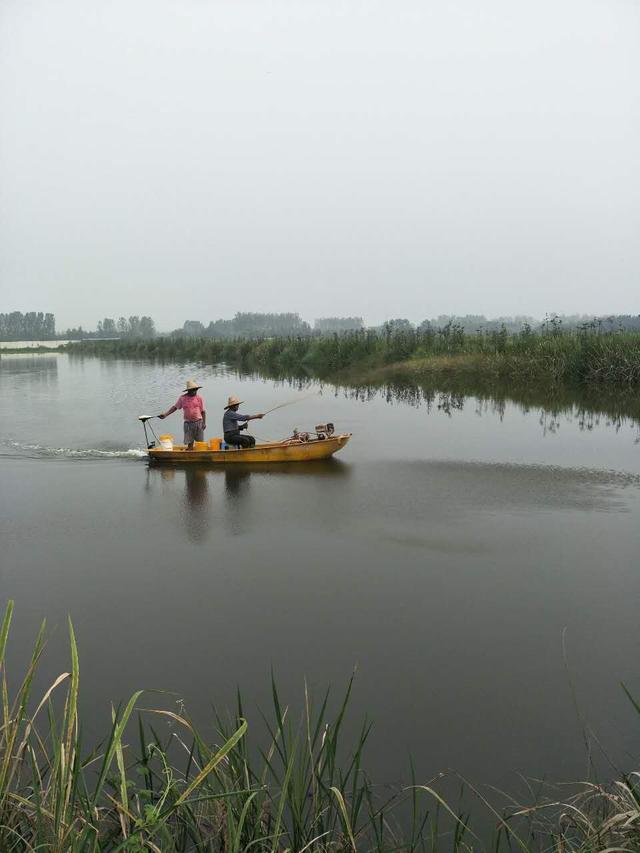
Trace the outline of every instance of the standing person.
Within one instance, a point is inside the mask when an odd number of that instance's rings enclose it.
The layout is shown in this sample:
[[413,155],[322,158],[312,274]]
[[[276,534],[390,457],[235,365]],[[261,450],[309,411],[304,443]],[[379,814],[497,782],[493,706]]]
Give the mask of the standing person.
[[193,450],[194,441],[203,441],[206,427],[206,414],[204,401],[197,391],[202,387],[192,380],[188,380],[185,390],[174,405],[158,417],[163,419],[179,409],[183,410],[184,418],[184,442],[187,450]]
[[223,427],[224,439],[227,444],[239,446],[243,448],[255,447],[255,438],[250,435],[242,435],[240,431],[245,429],[248,421],[255,419],[262,419],[265,414],[247,415],[243,415],[238,412],[239,406],[242,402],[236,397],[230,396],[228,401],[223,418]]

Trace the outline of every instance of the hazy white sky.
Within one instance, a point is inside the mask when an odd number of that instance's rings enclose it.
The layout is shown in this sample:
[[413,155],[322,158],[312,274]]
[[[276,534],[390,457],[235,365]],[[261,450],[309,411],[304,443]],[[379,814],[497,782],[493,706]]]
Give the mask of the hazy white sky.
[[372,323],[394,315],[417,320],[442,313],[640,312],[640,4],[635,0],[108,0],[0,0],[0,310],[52,310],[61,326],[94,326],[99,317],[149,313],[167,330],[188,319],[227,317],[239,310],[298,311],[306,318],[357,313]]

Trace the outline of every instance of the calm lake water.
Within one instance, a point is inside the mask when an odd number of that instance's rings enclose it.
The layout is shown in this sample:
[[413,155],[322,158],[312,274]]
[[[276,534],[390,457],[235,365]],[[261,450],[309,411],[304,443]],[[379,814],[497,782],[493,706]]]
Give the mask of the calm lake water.
[[[17,673],[25,662],[38,622],[46,615],[53,631],[42,684],[66,667],[65,619],[70,612],[79,638],[82,700],[90,731],[108,717],[110,700],[124,699],[139,686],[177,691],[197,720],[209,722],[211,704],[230,707],[238,684],[250,703],[268,707],[272,666],[286,702],[301,707],[304,678],[318,693],[329,684],[339,693],[356,667],[352,730],[366,711],[375,723],[367,765],[376,779],[389,784],[406,779],[410,751],[422,780],[451,767],[475,781],[521,791],[518,774],[558,780],[586,775],[587,759],[580,718],[590,726],[614,763],[631,769],[640,751],[640,727],[619,683],[640,694],[639,638],[640,449],[637,424],[569,409],[563,413],[436,394],[430,401],[309,384],[303,388],[207,368],[42,355],[0,359],[0,579],[3,597],[17,600],[10,663]],[[332,463],[251,470],[149,467],[141,452],[144,437],[136,416],[169,407],[191,375],[202,381],[212,436],[219,435],[223,404],[231,393],[246,401],[242,409],[257,412],[300,396],[299,404],[278,410],[256,426],[258,437],[277,438],[328,419],[355,437]],[[178,413],[161,427],[181,436]],[[596,745],[593,752],[603,772],[612,772]]]

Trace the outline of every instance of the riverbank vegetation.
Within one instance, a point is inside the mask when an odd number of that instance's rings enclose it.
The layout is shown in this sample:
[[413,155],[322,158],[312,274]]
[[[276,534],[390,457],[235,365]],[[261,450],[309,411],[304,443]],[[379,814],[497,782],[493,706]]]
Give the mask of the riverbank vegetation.
[[269,370],[302,370],[319,378],[362,378],[402,374],[408,378],[462,376],[476,380],[485,379],[595,385],[635,386],[640,384],[640,331],[604,331],[593,323],[567,331],[558,324],[549,324],[539,332],[525,326],[519,333],[511,334],[504,329],[468,335],[461,326],[449,324],[442,328],[396,329],[389,327],[381,331],[363,330],[330,335],[221,339],[163,337],[146,340],[87,341],[67,346],[68,352],[100,355],[230,364],[241,367]]
[[306,688],[299,718],[283,705],[274,683],[271,719],[266,719],[266,742],[256,746],[239,696],[236,713],[227,720],[217,717],[217,743],[207,743],[183,709],[149,709],[141,691],[135,692],[126,704],[111,710],[112,724],[103,742],[92,751],[83,747],[79,715],[80,665],[74,630],[69,623],[70,671],[58,675],[40,697],[31,695],[46,646],[44,624],[39,632],[26,673],[11,697],[6,655],[13,610],[10,601],[0,628],[0,664],[3,694],[0,736],[0,850],[16,853],[39,850],[55,853],[150,852],[161,853],[243,853],[250,850],[260,853],[335,853],[413,851],[545,850],[587,853],[609,849],[636,851],[640,843],[640,801],[635,774],[608,787],[593,783],[576,784],[568,800],[542,799],[523,808],[512,805],[499,811],[473,786],[466,787],[490,819],[484,839],[471,827],[468,811],[451,808],[432,781],[422,784],[416,779],[393,793],[373,785],[362,762],[371,726],[365,720],[350,750],[341,741],[352,684],[331,715],[328,693],[315,708]]

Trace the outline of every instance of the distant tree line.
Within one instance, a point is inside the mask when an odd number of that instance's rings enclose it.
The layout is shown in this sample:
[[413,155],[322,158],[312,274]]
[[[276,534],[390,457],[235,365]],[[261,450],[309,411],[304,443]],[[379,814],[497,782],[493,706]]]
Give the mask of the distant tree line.
[[[524,330],[542,332],[549,329],[560,328],[569,330],[581,328],[604,332],[619,330],[640,330],[640,315],[611,315],[596,317],[589,315],[568,315],[550,314],[542,321],[527,315],[503,316],[488,318],[484,315],[442,315],[415,324],[406,318],[393,318],[370,330],[386,336],[414,330],[425,331],[449,328],[462,330],[466,335],[505,331],[514,335]],[[215,339],[243,339],[322,335],[358,331],[366,328],[362,317],[329,317],[315,319],[313,328],[296,313],[273,313],[239,312],[231,319],[216,319],[206,325],[198,320],[186,320],[182,327],[170,333],[172,337]],[[128,318],[121,317],[117,322],[108,318],[100,321],[96,332],[80,332],[77,337],[153,338],[157,333],[152,318],[132,316]]]
[[98,322],[96,332],[91,334],[92,337],[105,338],[142,338],[146,339],[155,337],[156,333],[155,324],[152,318],[148,316],[143,316],[133,315],[127,318],[121,316],[117,321],[112,318],[105,318]]
[[239,312],[230,320],[221,319],[210,322],[206,328],[202,322],[195,320],[189,320],[184,323],[182,329],[176,330],[173,334],[178,336],[219,339],[276,337],[295,335],[311,335],[311,328],[307,322],[303,321],[297,313],[267,313]]
[[316,319],[314,323],[314,330],[320,333],[326,333],[350,331],[358,330],[364,328],[363,317],[328,317]]
[[0,313],[0,340],[13,340],[17,341],[24,340],[47,340],[54,339],[56,335],[55,318],[52,313],[15,311],[8,313]]
[[156,337],[155,323],[151,317],[133,315],[127,318],[122,317],[118,319],[106,318],[98,322],[96,330],[86,330],[81,326],[69,328],[57,333],[54,313],[13,311],[9,313],[0,313],[0,340],[10,341],[68,339],[76,340],[90,338],[123,338],[146,339]]
[[184,323],[182,328],[175,331],[173,335],[194,338],[231,339],[236,338],[263,338],[332,333],[358,330],[364,328],[363,317],[332,317],[315,319],[313,328],[296,313],[273,313],[239,312],[230,320],[220,319],[212,321],[206,326],[199,320],[189,320]]
[[417,327],[423,330],[444,328],[448,326],[462,329],[467,334],[481,333],[505,330],[510,334],[516,334],[524,330],[528,330],[542,332],[555,329],[600,331],[601,332],[640,330],[640,315],[615,315],[597,316],[581,314],[563,315],[553,313],[548,315],[541,321],[528,315],[504,316],[489,318],[483,315],[440,315],[433,319],[426,319]]
[[72,340],[97,339],[149,339],[154,338],[156,334],[155,324],[152,317],[133,315],[127,318],[122,316],[117,320],[110,318],[105,318],[99,321],[95,330],[86,330],[81,326],[67,329],[62,333],[62,337]]
[[468,314],[466,315],[440,315],[432,319],[425,319],[418,328],[425,329],[437,329],[452,325],[462,328],[466,334],[472,334],[478,332],[498,331],[504,327],[510,333],[516,333],[525,327],[536,328],[541,321],[527,315],[505,316],[500,316],[496,318],[488,318],[483,315]]
[[[393,318],[376,327],[368,327],[367,332],[384,337],[394,336],[413,331],[428,333],[446,329],[451,334],[468,335],[494,333],[518,334],[523,331],[532,334],[558,330],[579,330],[606,333],[614,331],[640,331],[640,315],[621,314],[596,317],[589,315],[566,315],[550,314],[542,321],[526,315],[506,316],[488,318],[484,315],[469,314],[465,315],[441,315],[415,324],[406,318]],[[328,317],[315,319],[313,328],[296,313],[273,313],[239,312],[231,319],[216,319],[205,326],[200,320],[186,320],[182,327],[171,332],[169,336],[175,338],[232,340],[237,339],[264,339],[298,337],[310,337],[358,332],[366,329],[362,317]],[[0,313],[0,340],[43,340],[66,338],[74,340],[111,338],[143,340],[152,339],[158,335],[152,317],[133,315],[116,319],[106,317],[98,322],[95,330],[86,330],[79,326],[56,333],[55,317],[52,313],[15,311],[8,313]]]

